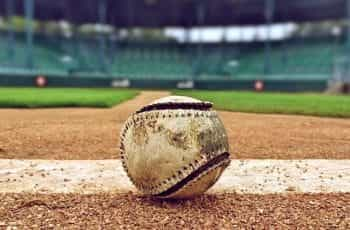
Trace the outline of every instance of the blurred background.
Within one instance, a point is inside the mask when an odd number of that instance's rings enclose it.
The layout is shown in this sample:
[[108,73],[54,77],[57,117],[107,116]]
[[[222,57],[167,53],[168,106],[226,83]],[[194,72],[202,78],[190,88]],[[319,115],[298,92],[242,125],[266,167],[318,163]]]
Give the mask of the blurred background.
[[214,0],[127,0],[123,1],[111,0],[1,0],[0,5],[0,86],[8,86],[97,87],[168,88],[225,89],[283,91],[311,91],[350,92],[350,0]]

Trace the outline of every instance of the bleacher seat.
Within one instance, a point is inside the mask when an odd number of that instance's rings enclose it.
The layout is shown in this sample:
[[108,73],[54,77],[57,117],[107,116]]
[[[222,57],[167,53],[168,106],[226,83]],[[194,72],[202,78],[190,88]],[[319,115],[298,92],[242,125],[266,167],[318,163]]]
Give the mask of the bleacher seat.
[[[241,44],[228,44],[204,45],[200,46],[191,44],[183,45],[173,43],[147,44],[141,44],[129,42],[115,44],[115,51],[107,47],[108,57],[114,57],[107,60],[105,69],[109,76],[136,78],[181,79],[191,77],[196,74],[198,78],[209,79],[227,78],[238,79],[249,79],[258,77],[273,78],[285,78],[299,76],[312,79],[331,75],[334,58],[339,52],[341,46],[331,41],[323,40],[314,42],[300,42],[286,41],[283,45],[281,42],[271,43],[271,51],[269,57],[271,76],[264,76],[264,64],[265,56],[263,43],[251,45],[247,43]],[[40,36],[34,41],[33,58],[35,71],[70,75],[72,73],[89,73],[83,76],[94,76],[98,73],[103,73],[103,65],[97,40],[89,39],[82,39],[77,42],[73,39],[51,38]],[[17,37],[16,42],[14,60],[10,62],[7,55],[7,39],[3,33],[0,37],[0,70],[13,71],[25,69],[26,55],[25,41],[23,37]],[[198,51],[203,55],[198,59]]]

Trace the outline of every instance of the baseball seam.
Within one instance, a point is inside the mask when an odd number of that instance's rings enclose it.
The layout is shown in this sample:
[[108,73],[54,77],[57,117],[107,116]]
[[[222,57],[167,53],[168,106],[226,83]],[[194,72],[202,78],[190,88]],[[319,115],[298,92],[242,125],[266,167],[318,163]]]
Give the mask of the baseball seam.
[[187,185],[191,184],[196,181],[203,176],[207,174],[206,173],[209,169],[209,171],[217,166],[222,164],[229,159],[229,152],[225,152],[220,154],[208,161],[197,169],[195,170],[189,175],[185,178],[177,183],[173,186],[159,194],[156,196],[165,197],[172,196],[172,194],[174,194],[178,192],[183,190]]
[[[210,167],[205,171],[204,171],[200,174],[194,179],[190,181],[186,184],[183,186],[178,190],[171,194],[164,196],[160,196],[158,197],[168,198],[172,197],[175,194],[181,191],[187,190],[186,189],[191,187],[199,180],[213,171],[220,167],[222,167],[226,168],[230,163],[230,159],[227,159],[222,161],[217,164]],[[218,177],[219,178],[220,176],[224,170],[223,169]]]
[[136,112],[137,113],[147,112],[157,110],[173,110],[178,109],[191,110],[209,111],[212,106],[212,103],[208,102],[194,103],[188,103],[190,102],[184,103],[186,102],[180,103],[169,102],[167,103],[155,104],[151,104],[147,106],[144,107]]

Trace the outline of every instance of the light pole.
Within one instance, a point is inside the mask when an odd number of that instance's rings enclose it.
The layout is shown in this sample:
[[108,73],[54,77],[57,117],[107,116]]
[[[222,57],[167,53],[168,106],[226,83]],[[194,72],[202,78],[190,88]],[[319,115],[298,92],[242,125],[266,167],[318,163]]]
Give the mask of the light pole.
[[271,73],[271,46],[270,42],[271,36],[271,26],[273,18],[274,10],[274,0],[265,0],[265,17],[267,29],[267,37],[265,40],[265,49],[264,68],[264,74],[267,75]]
[[14,0],[6,0],[6,11],[8,22],[8,26],[7,30],[8,34],[8,49],[7,51],[9,64],[13,65],[14,64],[15,48],[15,44],[14,25],[13,21],[14,9]]
[[27,51],[26,58],[26,67],[29,69],[33,69],[34,67],[33,47],[33,25],[34,5],[34,0],[25,0],[24,3],[25,18],[26,20],[25,19],[26,41],[26,47]]

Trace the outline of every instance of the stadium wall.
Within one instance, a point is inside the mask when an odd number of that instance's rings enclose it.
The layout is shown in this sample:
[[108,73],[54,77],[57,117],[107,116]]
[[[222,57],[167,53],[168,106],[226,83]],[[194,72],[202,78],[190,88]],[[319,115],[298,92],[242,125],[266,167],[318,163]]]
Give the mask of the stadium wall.
[[[45,87],[98,87],[131,88],[154,89],[197,89],[220,90],[248,90],[252,91],[256,90],[257,82],[256,80],[184,80],[148,79],[130,79],[122,78],[102,77],[70,76],[63,77],[58,75],[45,76]],[[306,92],[312,91],[319,92],[326,90],[327,84],[327,80],[265,80],[263,81],[259,81],[263,86],[261,90],[266,91]],[[10,75],[0,75],[0,86],[21,87],[36,87],[38,75]]]

